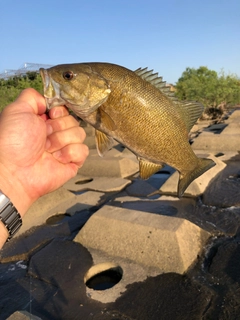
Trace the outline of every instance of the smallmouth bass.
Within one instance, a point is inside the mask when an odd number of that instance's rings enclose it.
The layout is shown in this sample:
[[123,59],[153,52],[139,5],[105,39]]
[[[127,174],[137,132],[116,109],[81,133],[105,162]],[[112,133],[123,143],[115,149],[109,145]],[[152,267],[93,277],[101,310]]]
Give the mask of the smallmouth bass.
[[170,165],[179,171],[178,196],[181,197],[186,189],[193,180],[215,165],[211,159],[198,158],[192,150],[188,140],[188,134],[194,124],[203,112],[203,107],[200,103],[179,101],[166,89],[164,81],[156,74],[146,68],[133,71],[121,66],[108,63],[80,63],[59,65],[46,69],[41,68],[40,72],[44,85],[44,94],[48,109],[60,105],[64,105],[70,109],[79,117],[94,127],[98,153],[102,157],[113,145],[115,140],[122,144],[132,151],[138,157],[140,177],[146,179],[158,171],[166,164]]

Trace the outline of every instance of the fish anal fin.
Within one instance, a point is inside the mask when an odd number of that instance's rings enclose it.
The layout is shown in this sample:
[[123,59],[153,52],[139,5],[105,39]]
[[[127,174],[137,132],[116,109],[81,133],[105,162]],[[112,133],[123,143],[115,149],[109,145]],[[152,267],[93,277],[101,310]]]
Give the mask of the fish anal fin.
[[95,130],[95,137],[98,154],[102,157],[104,156],[109,149],[113,146],[115,142],[113,138],[98,130]]
[[101,107],[97,110],[99,110],[100,121],[109,131],[113,131],[116,130],[117,126],[116,125],[110,116],[104,111],[102,107]]
[[191,171],[184,174],[180,173],[178,185],[178,195],[179,199],[183,194],[187,188],[191,183],[193,181],[215,165],[215,163],[212,159],[200,158],[199,157],[197,166]]
[[152,175],[160,170],[164,165],[165,164],[156,164],[148,161],[142,158],[138,158],[139,162],[139,167],[140,177],[143,179],[147,179]]

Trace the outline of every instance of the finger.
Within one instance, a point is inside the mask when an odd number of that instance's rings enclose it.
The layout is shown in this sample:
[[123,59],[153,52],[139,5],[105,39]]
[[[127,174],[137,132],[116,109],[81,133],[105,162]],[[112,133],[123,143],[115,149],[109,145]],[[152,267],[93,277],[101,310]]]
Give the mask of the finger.
[[47,121],[49,118],[47,114],[44,114],[40,115],[40,117],[41,118],[45,121]]
[[74,127],[79,127],[79,125],[78,121],[71,116],[69,115],[54,119],[50,119],[46,121],[47,126],[51,126],[51,130],[48,130],[49,133],[52,133],[57,131],[61,131]]
[[49,117],[52,119],[56,119],[60,117],[63,117],[69,115],[69,113],[68,109],[64,106],[56,106],[58,107],[53,107],[55,108],[50,109],[49,113]]
[[85,139],[86,135],[85,131],[80,127],[73,127],[62,131],[58,131],[54,132],[48,136],[46,144],[46,150],[51,153],[61,149],[66,146],[70,144],[79,143],[83,143],[84,139]]
[[74,163],[79,167],[81,167],[86,159],[89,153],[89,151],[88,147],[84,144],[72,144],[64,147],[62,149],[57,151],[52,154],[56,160],[57,159],[60,162],[65,164],[70,163]]
[[[40,115],[44,114],[46,111],[46,102],[44,97],[38,92],[35,89],[31,88],[27,88],[22,91],[14,103],[15,107],[14,111],[17,112],[29,111],[34,113]],[[24,108],[23,110],[23,105],[21,104],[24,104]]]

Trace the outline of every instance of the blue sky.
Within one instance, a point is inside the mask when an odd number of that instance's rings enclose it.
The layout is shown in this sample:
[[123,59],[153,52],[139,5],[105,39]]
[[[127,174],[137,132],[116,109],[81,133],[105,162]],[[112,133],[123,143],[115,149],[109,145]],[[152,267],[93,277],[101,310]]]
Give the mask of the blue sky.
[[111,0],[42,0],[38,1],[26,0],[0,0],[0,26],[1,30],[0,61],[0,73],[7,69],[17,69],[25,62],[48,64],[54,65],[62,63],[71,63],[91,61],[100,61],[116,63],[133,70],[139,67],[148,67],[159,73],[167,82],[175,83],[187,67],[193,67],[206,66],[210,69],[218,72],[223,68],[226,73],[234,73],[240,77],[240,0]]

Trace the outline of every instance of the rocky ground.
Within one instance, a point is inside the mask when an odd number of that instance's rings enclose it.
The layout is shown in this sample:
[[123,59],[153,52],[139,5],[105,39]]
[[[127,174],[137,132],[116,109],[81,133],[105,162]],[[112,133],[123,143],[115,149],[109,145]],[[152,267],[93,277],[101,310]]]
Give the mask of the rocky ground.
[[193,129],[191,135],[192,148],[199,157],[210,157],[216,162],[216,166],[194,181],[180,200],[176,196],[176,190],[178,175],[171,167],[166,167],[146,181],[140,180],[138,176],[138,164],[133,154],[118,144],[102,159],[97,155],[92,128],[86,127],[88,135],[86,140],[91,150],[89,157],[77,176],[55,192],[39,199],[24,218],[22,229],[15,238],[4,246],[0,253],[0,319],[92,319],[115,320],[204,319],[240,319],[240,126],[240,112],[237,108],[234,112],[230,112],[223,122],[214,124],[209,120],[200,121]]

